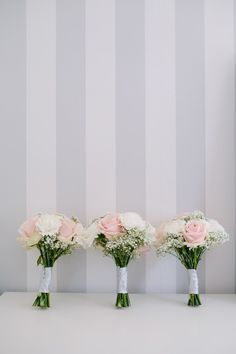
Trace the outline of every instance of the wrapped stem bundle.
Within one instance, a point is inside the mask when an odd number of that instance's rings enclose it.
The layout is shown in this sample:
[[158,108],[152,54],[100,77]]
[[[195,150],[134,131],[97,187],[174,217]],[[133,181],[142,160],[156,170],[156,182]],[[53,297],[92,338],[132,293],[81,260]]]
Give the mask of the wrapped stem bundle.
[[114,254],[113,258],[114,258],[116,266],[117,266],[117,293],[116,306],[117,308],[128,307],[131,305],[129,296],[128,291],[128,273],[127,268],[130,258],[131,257],[121,253],[120,255],[116,254]]
[[40,254],[38,259],[37,264],[42,266],[42,275],[38,294],[33,304],[33,306],[44,308],[50,307],[50,286],[52,275],[52,269],[56,261],[63,255],[71,254],[74,249],[80,247],[86,248],[92,244],[93,240],[85,231],[82,225],[76,217],[71,219],[61,214],[39,214],[24,222],[21,226],[19,230],[20,235],[19,240],[25,249],[31,249],[35,247],[38,249]]
[[94,221],[92,225],[87,229],[95,236],[94,245],[97,248],[102,249],[104,255],[109,256],[113,258],[117,267],[117,290],[116,307],[119,308],[129,307],[131,303],[128,292],[127,279],[128,275],[127,268],[130,260],[140,256],[149,249],[155,238],[155,229],[148,223],[143,220],[138,214],[129,212],[131,213],[108,214]]
[[197,267],[205,251],[210,249],[214,245],[221,244],[227,241],[229,237],[222,226],[215,220],[211,219],[207,219],[201,211],[195,211],[192,213],[187,213],[177,217],[172,220],[162,224],[157,231],[157,239],[155,244],[156,252],[163,255],[168,253],[176,256],[188,271],[190,280],[189,283],[189,296],[188,305],[195,307],[201,305],[201,303],[198,286]]

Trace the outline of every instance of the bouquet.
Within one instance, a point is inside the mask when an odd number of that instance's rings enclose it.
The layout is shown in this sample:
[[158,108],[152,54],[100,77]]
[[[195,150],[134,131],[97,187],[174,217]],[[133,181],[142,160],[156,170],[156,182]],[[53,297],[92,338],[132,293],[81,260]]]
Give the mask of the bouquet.
[[92,234],[95,235],[94,246],[102,250],[105,255],[113,258],[117,267],[117,291],[116,308],[130,307],[130,301],[127,286],[127,267],[130,260],[141,255],[150,248],[151,245],[155,238],[155,229],[148,223],[143,220],[137,213],[108,214],[96,220],[90,225],[89,229]]
[[201,305],[198,287],[197,267],[205,251],[209,249],[214,245],[221,244],[227,241],[229,237],[222,226],[216,221],[211,219],[207,219],[201,211],[194,211],[193,213],[180,216],[168,222],[161,225],[157,231],[157,239],[155,245],[157,254],[166,254],[168,253],[176,256],[188,271],[190,279],[189,290],[189,295],[188,306],[197,306]]
[[41,308],[46,308],[50,307],[50,294],[49,289],[51,281],[53,265],[61,255],[71,254],[74,248],[81,247],[85,248],[90,246],[93,241],[89,235],[85,231],[81,223],[80,224],[76,217],[71,219],[61,214],[39,214],[26,221],[20,226],[19,231],[20,235],[19,240],[25,249],[29,249],[36,247],[40,253],[37,263],[38,265],[42,265],[42,275],[39,289],[39,293],[34,302],[33,305]]

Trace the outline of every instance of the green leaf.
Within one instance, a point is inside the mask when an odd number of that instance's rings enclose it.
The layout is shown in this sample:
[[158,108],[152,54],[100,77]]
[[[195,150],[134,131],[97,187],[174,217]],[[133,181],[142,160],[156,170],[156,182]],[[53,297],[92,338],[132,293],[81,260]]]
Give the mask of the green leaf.
[[42,256],[40,255],[37,261],[37,264],[38,266],[43,264],[42,261]]

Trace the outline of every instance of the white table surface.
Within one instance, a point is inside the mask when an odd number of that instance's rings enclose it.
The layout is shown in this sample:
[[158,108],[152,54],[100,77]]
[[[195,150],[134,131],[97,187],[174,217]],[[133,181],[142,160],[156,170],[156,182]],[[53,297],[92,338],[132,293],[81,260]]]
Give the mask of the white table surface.
[[132,308],[118,310],[114,308],[115,294],[93,294],[59,293],[51,294],[52,307],[46,311],[30,307],[36,294],[30,293],[4,293],[0,298],[0,354],[90,354],[94,353],[103,354],[137,354],[141,353],[146,354],[232,354],[236,354],[236,295],[201,295],[203,306],[196,308],[191,308],[186,305],[187,295],[163,295],[131,294]]

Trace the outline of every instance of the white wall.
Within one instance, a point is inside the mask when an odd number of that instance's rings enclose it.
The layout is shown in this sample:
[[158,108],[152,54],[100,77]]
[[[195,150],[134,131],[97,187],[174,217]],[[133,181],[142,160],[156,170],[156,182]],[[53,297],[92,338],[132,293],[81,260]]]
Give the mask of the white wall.
[[[37,211],[58,211],[71,215],[78,215],[84,223],[105,212],[136,210],[155,225],[179,212],[201,209],[210,217],[216,217],[231,235],[230,242],[206,255],[199,269],[201,292],[234,292],[235,288],[235,52],[235,0],[0,0],[0,158],[1,164],[0,203],[0,224],[2,236],[0,251],[0,290],[37,290],[39,271],[36,266],[36,252],[25,253],[15,241],[19,223]],[[115,291],[115,269],[113,261],[92,250],[76,252],[59,260],[54,272],[54,289],[61,291]],[[183,268],[172,257],[158,258],[152,253],[130,265],[129,274],[130,292],[187,292],[187,276]]]

